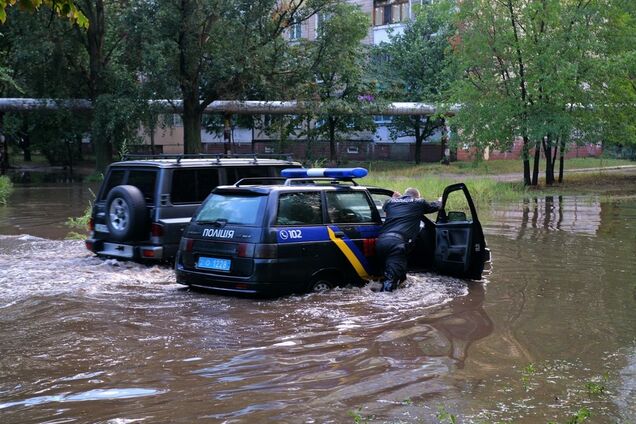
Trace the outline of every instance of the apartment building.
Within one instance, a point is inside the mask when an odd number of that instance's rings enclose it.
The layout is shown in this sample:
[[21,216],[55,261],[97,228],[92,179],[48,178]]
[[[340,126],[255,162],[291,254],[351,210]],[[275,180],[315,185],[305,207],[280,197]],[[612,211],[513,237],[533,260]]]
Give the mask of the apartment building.
[[[376,132],[367,132],[347,135],[347,139],[338,143],[339,157],[353,160],[364,159],[397,159],[406,160],[414,158],[414,137],[400,137],[392,140],[388,126],[391,124],[391,116],[374,116],[377,127]],[[405,25],[414,15],[414,6],[428,0],[349,0],[350,3],[359,6],[362,11],[368,15],[370,24],[368,33],[363,43],[374,45],[389,41],[389,33],[398,34],[404,29]],[[328,143],[320,142],[307,146],[302,137],[291,135],[285,143],[281,143],[279,138],[270,131],[233,127],[232,132],[232,151],[239,152],[277,153],[292,152],[298,157],[307,157],[320,158],[328,155]],[[167,117],[168,124],[157,128],[154,134],[154,141],[157,150],[166,153],[181,153],[183,149],[183,130],[179,115]],[[325,17],[320,13],[303,22],[293,25],[287,30],[286,37],[292,41],[300,38],[311,40],[316,39],[321,22]],[[209,133],[202,129],[202,140],[205,152],[223,152],[225,147],[222,133]],[[436,161],[440,159],[442,153],[439,145],[440,133],[425,142],[422,151],[423,160]],[[149,137],[146,132],[141,134],[148,145]]]

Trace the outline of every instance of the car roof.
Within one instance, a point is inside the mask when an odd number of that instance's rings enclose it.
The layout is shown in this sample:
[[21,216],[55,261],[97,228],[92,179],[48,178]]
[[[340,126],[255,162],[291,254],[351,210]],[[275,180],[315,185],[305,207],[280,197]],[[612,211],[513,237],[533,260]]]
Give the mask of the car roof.
[[230,192],[234,193],[243,192],[247,192],[263,194],[267,194],[274,191],[281,192],[314,191],[346,191],[350,190],[355,191],[363,191],[367,189],[367,187],[358,185],[340,184],[339,185],[336,180],[336,184],[313,184],[309,183],[305,184],[298,184],[284,185],[280,184],[268,185],[259,184],[255,185],[244,185],[240,186],[232,185],[227,185],[219,186],[213,190],[215,192]]
[[191,159],[174,159],[176,158],[154,159],[128,160],[112,163],[110,167],[135,167],[139,166],[144,167],[173,168],[194,167],[215,167],[238,166],[271,166],[275,165],[282,166],[300,166],[300,163],[291,160],[287,160],[263,158],[249,157],[251,158],[213,158]]

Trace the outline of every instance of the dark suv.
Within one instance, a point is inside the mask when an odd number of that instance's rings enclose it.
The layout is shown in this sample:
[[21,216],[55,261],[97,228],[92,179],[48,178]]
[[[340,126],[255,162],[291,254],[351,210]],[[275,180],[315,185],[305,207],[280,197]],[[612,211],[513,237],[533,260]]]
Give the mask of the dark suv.
[[281,168],[300,167],[299,163],[288,160],[257,157],[253,155],[238,157],[215,155],[188,157],[182,155],[169,157],[164,156],[118,162],[110,165],[96,197],[92,212],[90,225],[91,233],[86,242],[87,249],[101,256],[138,260],[170,261],[174,259],[183,230],[189,222],[194,212],[216,186],[231,184],[246,177],[274,177],[280,174]]
[[[382,224],[379,206],[394,193],[388,190],[358,186],[352,178],[309,178],[273,179],[267,182],[245,179],[233,185],[217,187],[201,206],[184,234],[175,263],[177,283],[227,292],[265,295],[322,290],[342,284],[359,284],[381,274],[375,254],[375,241]],[[461,194],[465,211],[439,211],[436,222],[425,220],[409,260],[411,271],[435,269],[439,273],[480,280],[484,265],[490,258],[480,223],[468,190],[464,184],[456,184],[446,188],[441,200],[445,208],[452,193]]]

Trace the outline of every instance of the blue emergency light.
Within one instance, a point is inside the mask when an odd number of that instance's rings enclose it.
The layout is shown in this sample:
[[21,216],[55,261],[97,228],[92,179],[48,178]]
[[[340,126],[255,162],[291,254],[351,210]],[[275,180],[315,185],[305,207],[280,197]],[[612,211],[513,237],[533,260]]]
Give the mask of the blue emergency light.
[[330,178],[360,178],[365,177],[368,173],[367,169],[357,167],[359,168],[289,168],[281,170],[281,176],[287,178],[327,177]]

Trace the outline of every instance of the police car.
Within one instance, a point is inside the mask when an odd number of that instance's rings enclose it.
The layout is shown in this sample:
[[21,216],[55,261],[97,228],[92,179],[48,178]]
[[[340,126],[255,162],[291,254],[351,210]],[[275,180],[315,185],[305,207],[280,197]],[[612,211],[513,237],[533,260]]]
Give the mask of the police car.
[[[364,168],[334,169],[295,169],[282,170],[282,178],[245,178],[230,186],[220,186],[213,190],[197,211],[184,233],[175,262],[177,282],[190,286],[224,292],[266,295],[325,290],[337,285],[360,284],[382,274],[380,262],[375,256],[375,242],[382,223],[381,204],[392,196],[392,191],[378,188],[367,188],[357,184],[356,179],[368,174]],[[426,219],[409,260],[409,270],[414,271],[434,269],[440,273],[475,279],[481,278],[484,264],[490,259],[481,226],[467,188],[461,183],[446,188],[441,200],[444,206],[450,194],[456,192],[464,194],[470,212],[439,212],[435,222]]]

